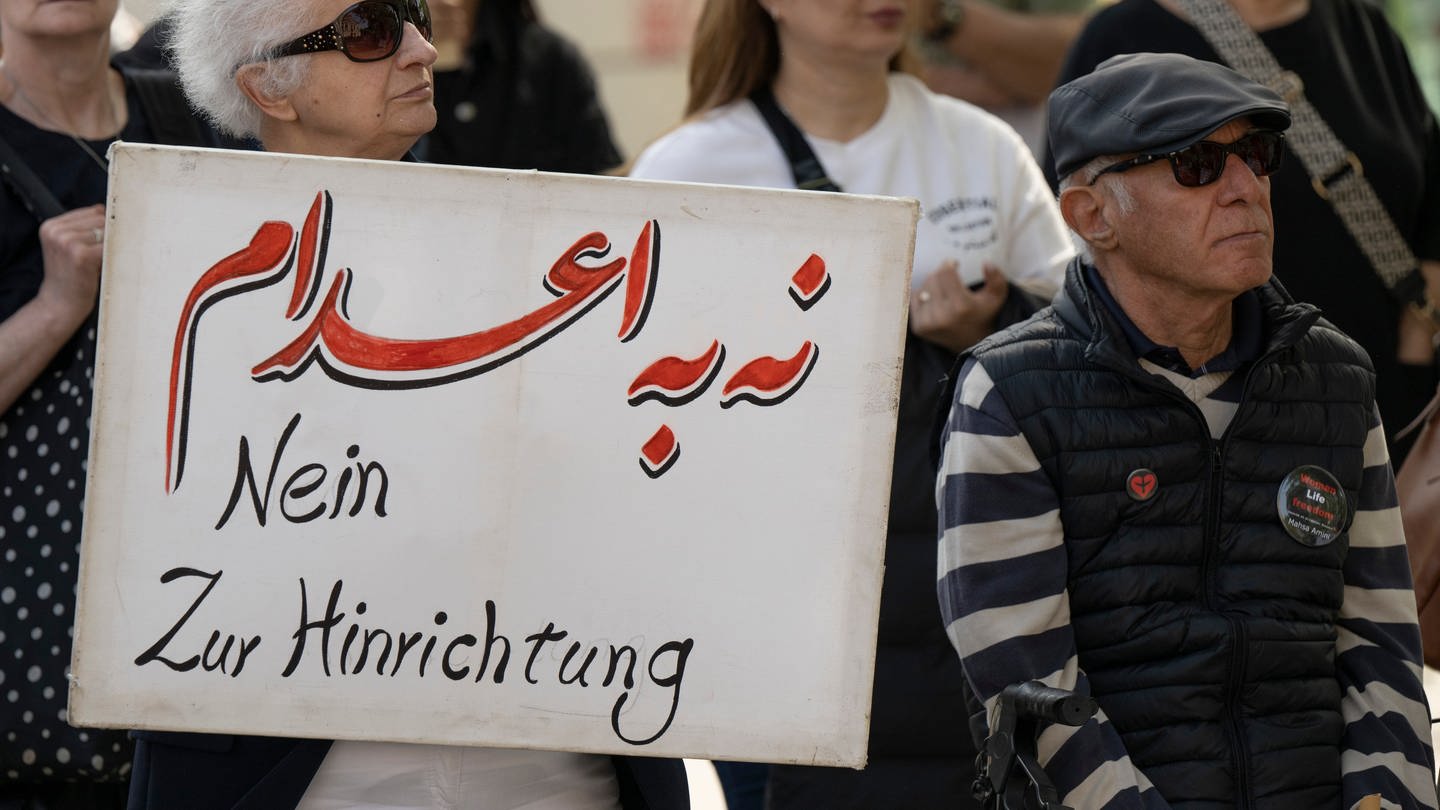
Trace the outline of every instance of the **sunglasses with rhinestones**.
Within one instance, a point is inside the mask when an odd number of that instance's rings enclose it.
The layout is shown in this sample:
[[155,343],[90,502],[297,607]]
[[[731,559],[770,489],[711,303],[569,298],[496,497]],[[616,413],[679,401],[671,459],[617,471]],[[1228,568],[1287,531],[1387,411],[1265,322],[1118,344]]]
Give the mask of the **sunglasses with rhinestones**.
[[1123,172],[1136,167],[1164,160],[1169,161],[1176,182],[1183,186],[1194,187],[1207,185],[1219,179],[1223,174],[1229,155],[1234,154],[1258,177],[1266,177],[1280,169],[1286,151],[1283,132],[1263,130],[1249,133],[1229,144],[1201,141],[1183,149],[1168,153],[1144,155],[1107,166],[1096,174],[1095,179],[1107,173]]
[[426,0],[364,0],[346,8],[329,24],[279,47],[271,53],[274,58],[337,50],[353,62],[372,62],[390,58],[398,49],[403,36],[405,22],[413,23],[421,35],[428,41],[432,39],[432,22]]

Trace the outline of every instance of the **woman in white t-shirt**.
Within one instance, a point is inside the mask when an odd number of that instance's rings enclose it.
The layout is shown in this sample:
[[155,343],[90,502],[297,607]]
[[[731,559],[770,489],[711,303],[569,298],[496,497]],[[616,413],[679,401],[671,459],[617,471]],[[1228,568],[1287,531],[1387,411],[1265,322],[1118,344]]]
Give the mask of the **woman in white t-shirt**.
[[[937,533],[930,437],[945,378],[959,351],[1049,300],[1074,250],[1049,189],[1023,140],[1001,120],[963,101],[930,93],[919,80],[899,69],[914,21],[908,0],[707,0],[696,30],[685,122],[643,151],[630,173],[632,177],[768,187],[805,187],[917,198],[923,207],[917,233],[882,600],[868,767],[863,771],[789,766],[770,769],[770,808],[970,807],[973,751],[960,689],[963,676],[945,635],[934,594]],[[798,129],[802,148],[785,151],[759,109],[767,94]],[[804,169],[804,145],[812,151],[829,183]]]

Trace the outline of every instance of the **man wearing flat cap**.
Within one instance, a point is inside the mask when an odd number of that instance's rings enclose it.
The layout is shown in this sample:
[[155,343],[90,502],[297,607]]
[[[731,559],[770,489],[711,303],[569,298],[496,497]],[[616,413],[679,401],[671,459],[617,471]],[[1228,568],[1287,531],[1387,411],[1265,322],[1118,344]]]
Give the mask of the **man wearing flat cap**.
[[1311,306],[1297,302],[1272,278],[1269,176],[1283,164],[1289,112],[1280,97],[1223,66],[1172,54],[1133,54],[1114,58],[1050,95],[1049,122],[1065,220],[1088,247],[1049,309],[976,345],[958,375],[936,486],[940,512],[939,595],[949,634],[961,657],[969,686],[990,711],[1004,686],[1032,679],[1095,697],[1100,711],[1081,727],[1051,726],[1040,738],[1040,760],[1069,807],[1352,808],[1379,795],[1380,807],[1435,808],[1436,794],[1415,607],[1386,445],[1375,406],[1375,376],[1367,355]]

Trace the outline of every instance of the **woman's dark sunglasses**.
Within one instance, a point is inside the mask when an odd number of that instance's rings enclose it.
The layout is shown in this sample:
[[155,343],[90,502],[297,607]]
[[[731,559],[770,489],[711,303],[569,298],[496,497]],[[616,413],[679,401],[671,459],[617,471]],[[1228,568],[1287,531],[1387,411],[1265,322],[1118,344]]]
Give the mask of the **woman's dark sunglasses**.
[[272,53],[274,58],[336,50],[355,62],[371,62],[387,59],[397,51],[402,41],[405,21],[413,23],[421,35],[428,41],[432,39],[432,23],[426,0],[363,0],[342,11],[332,23],[281,46]]
[[1258,177],[1266,177],[1281,168],[1286,150],[1283,133],[1272,131],[1256,131],[1245,135],[1230,144],[1201,141],[1183,149],[1165,154],[1144,155],[1107,166],[1096,174],[1095,180],[1107,173],[1127,171],[1132,168],[1163,160],[1169,160],[1176,182],[1183,186],[1194,187],[1207,185],[1219,179],[1223,174],[1229,155],[1234,154]]

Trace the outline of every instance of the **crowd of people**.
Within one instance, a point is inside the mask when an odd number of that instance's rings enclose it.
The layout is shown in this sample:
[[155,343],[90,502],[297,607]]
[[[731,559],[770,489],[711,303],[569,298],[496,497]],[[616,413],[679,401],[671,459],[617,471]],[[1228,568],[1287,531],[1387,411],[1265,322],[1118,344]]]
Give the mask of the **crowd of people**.
[[[1371,215],[1393,221],[1425,296],[1440,297],[1440,130],[1395,31],[1367,0],[1136,0],[994,4],[985,0],[704,0],[695,30],[684,119],[640,152],[627,174],[637,178],[909,197],[920,201],[898,409],[866,768],[717,763],[731,809],[975,807],[976,760],[1004,686],[1034,680],[1096,699],[1093,719],[1043,731],[1039,757],[1068,807],[1351,807],[1438,808],[1419,635],[1392,475],[1407,447],[1394,436],[1436,392],[1436,326],[1397,299],[1337,200],[1358,182],[1375,190]],[[428,785],[464,782],[486,808],[687,808],[685,769],[677,760],[483,748],[81,729],[65,722],[106,215],[107,147],[116,140],[582,173],[613,172],[621,163],[588,63],[523,0],[176,0],[132,51],[115,54],[108,36],[119,0],[2,0],[0,7],[0,591],[0,809],[440,807]],[[1278,79],[1226,61],[1209,19],[1274,58]],[[1347,151],[1338,167],[1312,167],[1317,115]]]

